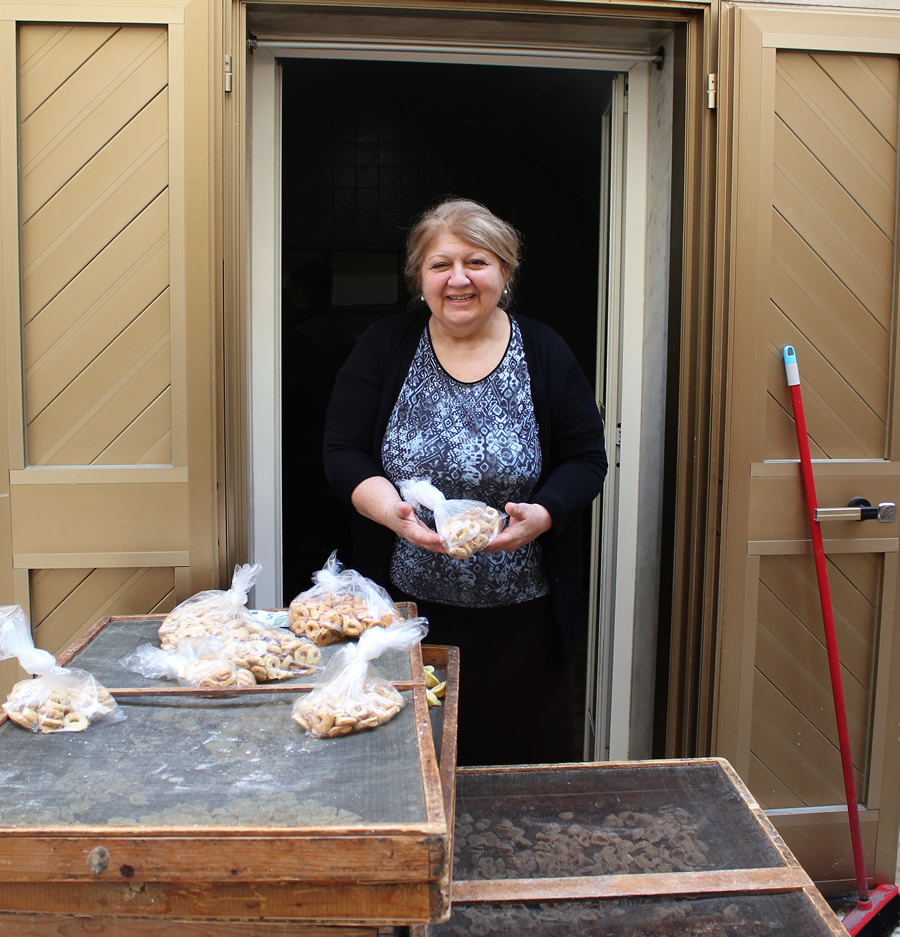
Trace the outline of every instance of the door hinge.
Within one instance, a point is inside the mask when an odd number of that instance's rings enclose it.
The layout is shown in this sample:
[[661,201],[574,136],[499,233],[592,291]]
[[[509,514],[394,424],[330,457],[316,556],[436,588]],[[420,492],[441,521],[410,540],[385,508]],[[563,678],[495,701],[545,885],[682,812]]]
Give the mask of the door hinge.
[[716,109],[717,105],[717,74],[713,73],[707,74],[707,107],[710,109]]
[[232,91],[232,81],[233,77],[232,68],[232,55],[226,55],[225,58],[224,87],[224,91],[227,93]]

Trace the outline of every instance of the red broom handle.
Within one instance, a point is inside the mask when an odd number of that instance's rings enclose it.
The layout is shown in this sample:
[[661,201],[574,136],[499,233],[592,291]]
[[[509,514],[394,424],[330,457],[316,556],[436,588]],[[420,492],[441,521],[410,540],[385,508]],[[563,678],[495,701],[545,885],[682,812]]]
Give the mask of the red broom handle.
[[817,499],[796,357],[793,347],[787,345],[784,349],[785,367],[791,398],[800,458],[801,473],[805,495],[819,590],[843,773],[858,891],[860,904],[868,901],[869,896],[850,743],[832,603],[821,526],[815,518]]

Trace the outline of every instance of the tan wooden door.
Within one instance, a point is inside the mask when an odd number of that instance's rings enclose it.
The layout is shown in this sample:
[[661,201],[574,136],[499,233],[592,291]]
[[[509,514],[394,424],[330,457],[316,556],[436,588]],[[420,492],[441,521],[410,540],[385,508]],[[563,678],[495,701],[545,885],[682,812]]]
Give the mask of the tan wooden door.
[[[900,500],[900,444],[897,382],[897,157],[900,21],[897,17],[762,10],[736,7],[726,16],[721,109],[722,204],[731,210],[718,247],[724,262],[719,294],[726,307],[728,362],[720,604],[713,749],[731,761],[814,879],[833,890],[852,890],[854,874],[822,620],[799,471],[797,442],[781,355],[786,343],[796,348],[820,506],[844,506],[856,495],[878,502]],[[845,522],[823,525],[869,875],[893,882],[897,847],[898,697],[896,676],[900,662],[897,601],[899,523]]]
[[196,589],[217,584],[214,272],[210,166],[211,120],[207,0],[177,4],[113,5],[102,9],[73,3],[0,5],[3,80],[0,95],[0,185],[3,342],[5,346],[5,455],[0,546],[0,603],[19,603],[29,612],[37,643],[55,652],[104,614],[137,614],[165,609]]

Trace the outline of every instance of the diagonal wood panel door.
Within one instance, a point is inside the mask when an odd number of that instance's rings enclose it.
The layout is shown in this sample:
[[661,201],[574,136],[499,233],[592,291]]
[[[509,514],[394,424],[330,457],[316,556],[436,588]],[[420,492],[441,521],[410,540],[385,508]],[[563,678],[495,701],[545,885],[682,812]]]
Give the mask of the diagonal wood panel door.
[[[878,502],[900,500],[897,391],[892,372],[896,355],[896,255],[898,102],[900,95],[900,20],[766,12],[732,9],[733,94],[725,141],[733,154],[731,173],[728,432],[715,750],[731,760],[814,879],[837,892],[852,884],[854,877],[831,684],[798,460],[797,440],[782,360],[784,345],[796,347],[819,506],[844,506],[856,495]],[[896,597],[899,523],[842,522],[823,526],[869,875],[893,881],[897,838],[897,695],[887,677],[898,661]]]
[[[208,165],[207,100],[198,95],[197,121],[189,123],[191,93],[184,80],[186,68],[204,64],[208,46],[202,17],[194,29],[195,46],[188,40],[184,9],[162,8],[154,18],[150,3],[130,22],[91,22],[91,14],[73,9],[73,22],[41,21],[41,5],[29,9],[33,19],[3,23],[4,36],[13,46],[15,106],[2,109],[4,148],[16,147],[15,179],[5,159],[4,192],[15,191],[19,231],[7,238],[4,265],[18,270],[18,291],[4,290],[8,372],[9,458],[9,552],[16,594],[2,598],[27,607],[38,643],[55,652],[103,614],[135,614],[168,608],[200,584],[211,585],[215,571],[215,435],[213,431],[213,327],[209,251],[212,242],[203,185],[188,189],[185,176],[191,150],[204,168]],[[192,222],[199,236],[189,242],[187,232]],[[130,10],[124,5],[115,12],[127,19]],[[182,7],[206,8],[195,0]]]

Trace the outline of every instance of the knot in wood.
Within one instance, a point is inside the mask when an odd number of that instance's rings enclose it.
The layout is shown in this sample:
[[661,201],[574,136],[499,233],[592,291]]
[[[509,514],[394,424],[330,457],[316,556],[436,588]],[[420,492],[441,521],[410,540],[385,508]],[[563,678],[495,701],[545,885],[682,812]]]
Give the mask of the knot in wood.
[[108,868],[110,861],[110,854],[106,848],[102,846],[96,846],[89,854],[87,858],[88,867],[91,872],[95,874],[101,874]]

